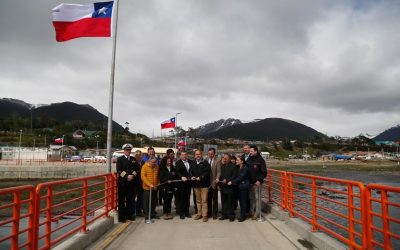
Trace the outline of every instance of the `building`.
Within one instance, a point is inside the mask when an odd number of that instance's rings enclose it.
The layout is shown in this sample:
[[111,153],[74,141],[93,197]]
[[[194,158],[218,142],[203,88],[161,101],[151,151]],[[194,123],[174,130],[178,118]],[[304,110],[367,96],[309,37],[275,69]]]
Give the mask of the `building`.
[[99,135],[99,131],[83,130],[76,130],[72,135],[73,138],[76,139],[90,138],[94,138]]
[[[155,151],[156,156],[161,158],[165,156],[166,155],[166,151],[171,148],[161,147],[153,147]],[[135,151],[140,150],[143,154],[147,154],[147,151],[149,147],[144,147],[142,148],[132,148],[132,152],[131,155],[134,155]],[[123,154],[123,150],[120,150],[113,152],[112,158],[116,158],[122,155]],[[175,149],[174,152],[177,152]]]
[[34,147],[36,148],[30,147],[0,147],[0,160],[47,160],[47,155],[48,149],[44,147]]
[[77,149],[75,146],[61,145],[51,145],[49,146],[48,155],[48,161],[59,161],[63,159],[65,159],[72,156],[73,155],[75,155],[77,151]]

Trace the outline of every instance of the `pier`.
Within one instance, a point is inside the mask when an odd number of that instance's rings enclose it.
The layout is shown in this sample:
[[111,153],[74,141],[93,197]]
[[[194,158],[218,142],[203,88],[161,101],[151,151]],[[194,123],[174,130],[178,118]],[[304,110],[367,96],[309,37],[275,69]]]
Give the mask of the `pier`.
[[139,218],[135,221],[121,224],[116,222],[116,179],[114,174],[103,174],[79,178],[45,182],[35,187],[30,185],[1,189],[0,194],[2,198],[0,206],[2,234],[0,236],[0,249],[7,249],[159,249],[220,249],[224,248],[237,249],[400,249],[400,188],[375,184],[365,185],[361,182],[269,169],[263,191],[263,222],[248,220],[242,223],[216,220],[210,220],[206,223],[187,218],[181,221],[177,216],[172,220],[165,221],[161,219],[149,224],[144,224],[144,218]]

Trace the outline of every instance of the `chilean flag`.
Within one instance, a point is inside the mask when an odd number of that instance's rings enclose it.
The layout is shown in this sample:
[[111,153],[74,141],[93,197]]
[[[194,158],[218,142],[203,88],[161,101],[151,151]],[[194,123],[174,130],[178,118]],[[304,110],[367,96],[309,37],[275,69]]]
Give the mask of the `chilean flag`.
[[175,121],[175,117],[172,118],[161,123],[161,129],[171,128],[175,128],[176,124]]
[[111,21],[113,6],[113,1],[108,2],[101,2],[90,4],[81,5],[79,4],[67,4],[63,3],[52,9],[53,23],[56,33],[56,40],[59,42],[67,41],[79,37],[111,37],[111,27],[112,21]]
[[63,143],[63,138],[56,138],[55,141],[55,143]]

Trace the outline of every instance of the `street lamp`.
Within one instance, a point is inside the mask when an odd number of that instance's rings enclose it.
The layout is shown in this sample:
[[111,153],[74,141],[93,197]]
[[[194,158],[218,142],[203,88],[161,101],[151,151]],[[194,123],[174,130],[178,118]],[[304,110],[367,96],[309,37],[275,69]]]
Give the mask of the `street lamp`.
[[[177,154],[177,149],[176,151],[177,145],[177,131],[175,131],[175,149],[174,147],[175,151],[175,157]],[[175,118],[175,128],[177,128],[177,120],[178,120],[177,118],[180,113],[181,115],[181,112],[177,112],[179,113],[176,113]]]
[[32,135],[33,131],[33,110],[34,106],[32,105],[30,108],[30,130],[31,130],[30,132]]
[[95,136],[96,140],[96,155],[99,155],[98,143],[99,141],[98,142],[99,135],[97,135]]
[[62,135],[62,141],[61,154],[61,162],[63,159],[63,149],[64,143],[63,145],[64,141],[64,135]]
[[18,131],[20,132],[19,143],[19,148],[18,161],[20,161],[21,146],[22,136],[22,130]]

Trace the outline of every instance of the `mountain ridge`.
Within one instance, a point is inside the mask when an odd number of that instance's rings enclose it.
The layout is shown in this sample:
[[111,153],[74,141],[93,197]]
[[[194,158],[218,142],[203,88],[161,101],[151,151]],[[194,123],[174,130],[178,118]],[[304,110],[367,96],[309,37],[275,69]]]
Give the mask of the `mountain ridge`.
[[[37,118],[41,116],[47,119],[52,119],[62,123],[73,121],[79,121],[90,122],[99,124],[103,124],[103,127],[106,127],[107,121],[107,117],[89,104],[78,104],[70,101],[47,104],[33,105],[17,99],[7,98],[0,98],[0,118],[4,118],[16,115],[25,118]],[[125,129],[119,124],[113,121],[113,131],[121,132]]]
[[373,138],[374,141],[400,141],[400,124],[397,125],[392,127],[382,132]]
[[258,140],[262,141],[277,140],[282,140],[286,139],[293,140],[309,140],[316,136],[323,137],[327,136],[312,128],[300,123],[291,120],[280,118],[273,117],[247,123],[235,124],[231,126],[223,128],[217,131],[205,135],[206,138],[216,138],[223,139],[234,138],[248,140]]

